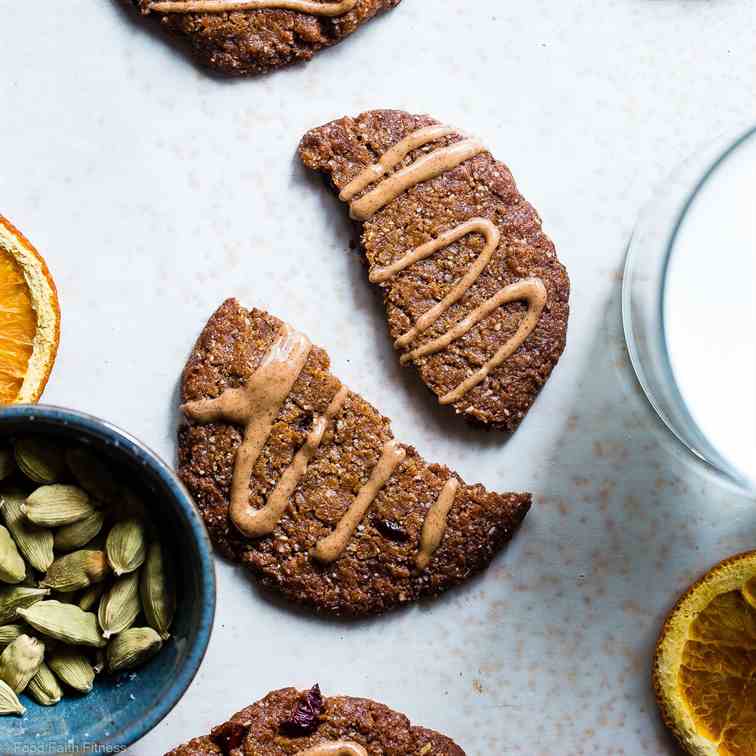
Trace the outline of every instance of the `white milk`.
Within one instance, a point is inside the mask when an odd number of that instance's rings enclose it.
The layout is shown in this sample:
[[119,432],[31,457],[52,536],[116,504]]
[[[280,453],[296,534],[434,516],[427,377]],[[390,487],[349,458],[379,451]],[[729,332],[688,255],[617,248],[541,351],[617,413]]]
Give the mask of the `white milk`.
[[664,311],[667,344],[674,376],[689,411],[701,431],[720,454],[743,475],[756,482],[756,137],[752,135],[724,159],[701,187],[682,221],[672,251],[666,280]]

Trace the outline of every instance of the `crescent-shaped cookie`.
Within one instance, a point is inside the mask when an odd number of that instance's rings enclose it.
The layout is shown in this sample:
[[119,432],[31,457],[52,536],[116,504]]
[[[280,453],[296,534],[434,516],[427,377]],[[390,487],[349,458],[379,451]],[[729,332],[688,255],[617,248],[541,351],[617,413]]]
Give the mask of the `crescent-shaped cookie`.
[[507,167],[493,158],[481,141],[430,117],[392,110],[375,110],[353,118],[345,117],[309,131],[302,139],[298,153],[306,166],[323,174],[362,227],[361,245],[369,266],[369,277],[383,292],[390,336],[403,364],[412,364],[442,405],[450,405],[471,422],[512,432],[525,416],[555,366],[565,346],[568,316],[569,280],[534,208],[521,196]]
[[243,564],[264,584],[292,600],[331,614],[369,615],[443,591],[485,568],[513,535],[530,507],[530,494],[489,492],[481,485],[469,485],[445,466],[425,462],[414,448],[394,439],[389,420],[330,373],[327,353],[277,318],[257,309],[247,310],[230,298],[214,313],[201,334],[184,370],[181,392],[186,421],[179,429],[179,474],[193,495],[217,549],[227,557]]

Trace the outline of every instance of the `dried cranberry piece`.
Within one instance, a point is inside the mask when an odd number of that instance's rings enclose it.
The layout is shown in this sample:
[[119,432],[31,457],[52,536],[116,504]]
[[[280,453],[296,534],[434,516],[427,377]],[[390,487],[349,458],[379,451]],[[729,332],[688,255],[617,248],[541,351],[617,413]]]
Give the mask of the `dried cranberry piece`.
[[408,541],[408,534],[397,522],[390,520],[375,518],[373,523],[377,530],[385,537],[390,540],[401,543]]
[[305,411],[296,419],[295,423],[297,427],[300,431],[308,431],[311,429],[314,415],[309,411]]
[[323,708],[323,698],[318,684],[317,683],[301,697],[290,719],[284,721],[281,725],[282,733],[292,737],[297,737],[312,734],[317,729]]
[[245,739],[248,727],[238,722],[230,721],[216,727],[211,731],[210,738],[225,754],[230,754],[231,750],[235,749],[241,746]]

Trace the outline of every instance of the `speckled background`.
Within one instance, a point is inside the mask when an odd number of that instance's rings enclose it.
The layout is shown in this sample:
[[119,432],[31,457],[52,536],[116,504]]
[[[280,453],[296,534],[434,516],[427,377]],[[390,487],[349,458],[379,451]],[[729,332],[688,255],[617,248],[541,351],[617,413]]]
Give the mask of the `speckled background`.
[[[0,208],[44,253],[59,284],[64,317],[61,352],[45,399],[105,416],[173,459],[178,373],[203,322],[222,299],[230,295],[284,317],[331,351],[337,373],[394,419],[395,431],[422,452],[493,488],[533,490],[536,504],[518,538],[485,576],[433,603],[360,624],[318,620],[268,600],[233,567],[219,563],[219,612],[208,656],[194,684],[175,711],[129,754],[153,756],[218,722],[274,687],[320,682],[324,690],[374,697],[455,738],[469,754],[675,754],[658,721],[649,686],[649,657],[661,619],[680,591],[712,562],[756,543],[756,506],[703,476],[662,434],[635,387],[618,332],[619,271],[634,218],[653,187],[701,141],[755,119],[752,0],[529,0],[525,2],[410,0],[309,64],[257,80],[222,81],[197,70],[175,48],[143,27],[119,0],[4,2],[0,4]],[[536,205],[572,276],[572,313],[566,353],[528,418],[511,440],[464,428],[435,406],[410,370],[400,370],[386,337],[382,309],[367,285],[343,209],[295,160],[295,147],[305,129],[346,113],[389,106],[433,114],[479,135],[512,170],[525,196]]]

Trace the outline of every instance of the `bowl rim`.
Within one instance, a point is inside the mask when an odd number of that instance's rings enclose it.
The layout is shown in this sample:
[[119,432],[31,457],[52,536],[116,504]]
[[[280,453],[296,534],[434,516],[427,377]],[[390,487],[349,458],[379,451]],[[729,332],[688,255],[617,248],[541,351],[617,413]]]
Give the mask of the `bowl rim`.
[[165,718],[181,699],[198,672],[207,650],[212,632],[216,608],[217,584],[212,546],[202,518],[186,488],[171,467],[153,450],[133,435],[111,422],[87,413],[51,404],[17,404],[0,407],[0,427],[20,420],[33,421],[38,417],[50,424],[80,430],[101,441],[119,446],[139,462],[148,464],[170,491],[179,507],[179,515],[195,539],[200,560],[202,609],[194,643],[165,695],[153,703],[144,715],[114,736],[101,738],[88,752],[97,754],[112,753],[114,745],[125,750],[143,737]]

